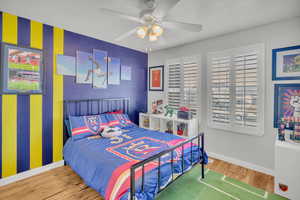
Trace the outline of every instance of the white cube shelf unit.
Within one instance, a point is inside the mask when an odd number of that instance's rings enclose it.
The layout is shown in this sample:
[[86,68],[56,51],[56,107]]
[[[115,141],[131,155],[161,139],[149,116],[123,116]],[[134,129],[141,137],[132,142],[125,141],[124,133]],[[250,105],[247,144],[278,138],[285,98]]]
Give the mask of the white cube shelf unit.
[[[139,126],[142,128],[163,132],[167,132],[171,131],[173,134],[178,135],[178,130],[179,126],[183,126],[184,128],[183,134],[179,136],[186,137],[192,137],[197,135],[198,133],[198,120],[195,118],[189,120],[181,119],[178,118],[174,116],[172,117],[167,117],[163,115],[165,114],[155,114],[143,113],[139,113]],[[168,131],[168,128],[167,123],[173,124],[171,125],[172,129]]]
[[[299,170],[300,162],[300,144],[292,143],[285,141],[279,141],[277,140],[275,144],[275,174],[274,172],[275,180],[275,193],[279,194],[292,200],[300,200],[300,174]],[[280,185],[284,185],[287,190],[285,191],[280,188]]]

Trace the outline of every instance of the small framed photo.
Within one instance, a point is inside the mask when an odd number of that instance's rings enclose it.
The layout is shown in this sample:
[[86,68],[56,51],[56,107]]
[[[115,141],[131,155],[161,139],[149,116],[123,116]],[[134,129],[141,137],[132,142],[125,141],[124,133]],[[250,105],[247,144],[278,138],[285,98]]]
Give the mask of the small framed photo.
[[41,94],[43,91],[43,54],[42,50],[30,48],[21,47],[14,45],[2,43],[1,52],[1,92],[5,94]]
[[278,124],[280,119],[285,118],[300,118],[300,84],[275,84],[275,88],[274,95],[275,93],[274,102],[274,128],[278,128]]
[[149,91],[163,91],[164,89],[164,67],[163,65],[161,66],[149,67]]
[[58,75],[76,76],[76,68],[75,70],[76,64],[76,58],[71,56],[69,56],[58,54],[57,57],[57,70],[56,70]]
[[272,51],[272,80],[300,80],[300,45],[296,46],[294,46],[282,48],[274,49]]

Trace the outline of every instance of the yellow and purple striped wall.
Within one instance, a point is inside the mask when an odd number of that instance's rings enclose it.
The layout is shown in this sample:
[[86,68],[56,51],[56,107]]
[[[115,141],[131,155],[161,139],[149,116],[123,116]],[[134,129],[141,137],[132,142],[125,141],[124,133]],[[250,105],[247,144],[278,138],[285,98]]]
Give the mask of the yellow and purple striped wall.
[[[62,77],[59,77],[60,81],[53,81],[52,88],[54,95],[51,101],[44,99],[49,97],[40,94],[36,95],[1,95],[1,148],[1,177],[5,177],[50,163],[54,161],[62,160],[62,117],[61,113],[63,108],[62,99],[63,84]],[[63,30],[46,26],[38,22],[21,18],[11,14],[5,13],[1,13],[0,17],[1,25],[1,41],[7,43],[44,50],[51,54],[54,64],[55,55],[59,53],[63,53]],[[49,132],[50,128],[44,123],[49,113],[53,113],[53,117],[52,129],[55,134]],[[45,66],[46,69],[53,68],[49,62]],[[47,40],[53,37],[53,45],[49,41],[45,41],[45,35]],[[46,143],[50,143],[51,147],[44,145]],[[55,73],[53,70],[53,77],[56,77]],[[49,84],[52,81],[49,81],[45,84]],[[52,108],[48,108],[50,103]],[[51,152],[52,148],[56,150]]]
[[[6,94],[0,95],[0,177],[3,178],[31,169],[59,161],[63,159],[63,99],[97,98],[118,97],[131,97],[132,109],[134,111],[145,110],[147,102],[146,91],[147,78],[146,74],[147,64],[147,54],[85,36],[30,20],[19,17],[8,13],[0,12],[0,40],[3,42],[18,45],[24,47],[29,47],[43,50],[44,58],[44,91],[43,95],[39,94],[31,95],[10,95]],[[75,84],[75,78],[58,75],[56,73],[56,54],[65,54],[71,56],[75,56],[78,49],[85,51],[90,52],[94,49],[101,49],[109,52],[109,56],[120,57],[123,63],[133,67],[132,81],[127,82],[118,86],[109,86],[108,89],[94,89],[89,85],[85,85]],[[137,119],[137,111],[132,114],[135,122]]]

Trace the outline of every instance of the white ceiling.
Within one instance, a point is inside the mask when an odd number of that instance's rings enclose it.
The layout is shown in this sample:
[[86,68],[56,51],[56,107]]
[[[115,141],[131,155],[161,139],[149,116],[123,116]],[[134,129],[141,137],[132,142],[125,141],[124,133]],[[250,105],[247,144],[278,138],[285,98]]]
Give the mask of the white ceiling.
[[115,17],[102,14],[99,8],[107,8],[129,14],[138,16],[139,12],[137,4],[137,0],[0,0],[0,11],[8,12],[16,15],[45,23],[51,25],[106,41],[114,43],[134,49],[144,51],[148,46],[154,50],[167,48],[191,42],[245,29],[294,17],[300,16],[300,0],[181,0],[170,12],[166,18],[189,23],[203,24],[203,31],[196,33],[192,33],[182,30],[166,30],[163,39],[157,42],[149,42],[138,38],[134,35],[121,42],[116,42],[114,39],[138,25],[136,23]]

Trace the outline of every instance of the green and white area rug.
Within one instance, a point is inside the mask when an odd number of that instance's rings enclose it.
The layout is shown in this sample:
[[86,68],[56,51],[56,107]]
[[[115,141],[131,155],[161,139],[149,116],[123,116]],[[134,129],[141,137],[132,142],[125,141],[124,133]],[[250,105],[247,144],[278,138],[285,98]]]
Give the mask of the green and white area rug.
[[205,174],[206,172],[205,179],[199,179],[200,173],[200,166],[196,165],[193,169],[177,179],[176,181],[158,195],[157,200],[286,200],[286,198],[273,194],[251,186],[247,184],[225,176],[221,174],[206,169]]

